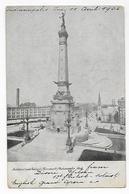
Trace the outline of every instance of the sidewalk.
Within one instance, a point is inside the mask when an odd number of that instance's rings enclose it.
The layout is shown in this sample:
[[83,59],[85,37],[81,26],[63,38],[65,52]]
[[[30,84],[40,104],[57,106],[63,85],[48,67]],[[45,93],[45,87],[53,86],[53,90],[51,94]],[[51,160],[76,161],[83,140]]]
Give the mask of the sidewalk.
[[31,142],[22,147],[20,146],[16,146],[8,150],[8,160],[11,161],[64,161],[62,160],[67,161],[78,160],[78,159],[82,152],[84,148],[80,147],[75,147],[74,152],[72,153],[67,153],[66,146],[67,133],[60,134],[62,133],[58,133],[47,131],[43,130],[45,131],[40,131],[40,134]]

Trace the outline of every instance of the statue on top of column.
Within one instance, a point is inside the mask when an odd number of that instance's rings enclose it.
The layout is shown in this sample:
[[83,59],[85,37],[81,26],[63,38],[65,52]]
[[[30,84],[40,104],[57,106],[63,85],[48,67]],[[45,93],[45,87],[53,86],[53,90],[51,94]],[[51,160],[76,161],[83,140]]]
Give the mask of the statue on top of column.
[[62,12],[62,15],[59,17],[62,18],[62,22],[61,26],[65,26],[65,22],[64,18],[65,14],[66,13]]

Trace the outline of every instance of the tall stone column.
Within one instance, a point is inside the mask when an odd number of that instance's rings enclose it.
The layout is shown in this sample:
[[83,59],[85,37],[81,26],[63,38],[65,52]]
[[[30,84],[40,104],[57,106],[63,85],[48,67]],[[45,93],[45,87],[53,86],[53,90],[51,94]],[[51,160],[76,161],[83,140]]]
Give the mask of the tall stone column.
[[61,28],[59,32],[58,31],[59,39],[59,52],[58,71],[58,81],[53,83],[55,83],[57,85],[58,89],[56,93],[53,97],[52,106],[51,116],[51,120],[55,129],[59,128],[61,130],[65,130],[65,125],[67,121],[69,112],[72,112],[73,102],[73,98],[70,93],[69,86],[72,84],[70,83],[69,83],[68,64],[68,59],[67,46],[67,42],[68,34],[66,30],[65,22],[64,18],[64,14],[62,12],[62,17],[61,15],[62,21]]

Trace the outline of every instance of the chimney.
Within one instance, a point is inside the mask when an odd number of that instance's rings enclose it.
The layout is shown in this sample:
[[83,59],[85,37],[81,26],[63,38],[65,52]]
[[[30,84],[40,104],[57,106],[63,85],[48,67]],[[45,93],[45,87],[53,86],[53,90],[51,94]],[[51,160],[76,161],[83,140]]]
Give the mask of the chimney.
[[20,103],[20,90],[21,89],[17,88],[16,93],[16,107],[19,107]]
[[100,93],[99,91],[98,102],[98,106],[101,106],[101,98]]

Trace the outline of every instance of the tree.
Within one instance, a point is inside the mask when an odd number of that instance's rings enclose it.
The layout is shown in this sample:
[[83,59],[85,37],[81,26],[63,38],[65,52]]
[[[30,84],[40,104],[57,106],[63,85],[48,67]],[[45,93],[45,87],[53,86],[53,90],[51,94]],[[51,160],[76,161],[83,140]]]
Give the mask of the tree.
[[110,123],[112,119],[112,115],[110,113],[108,116],[108,120]]

